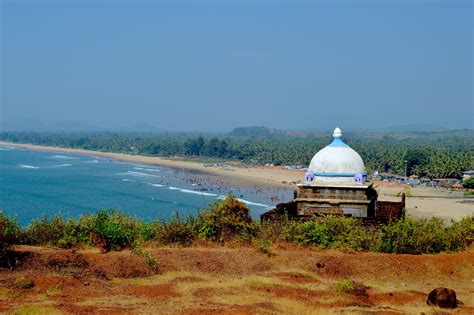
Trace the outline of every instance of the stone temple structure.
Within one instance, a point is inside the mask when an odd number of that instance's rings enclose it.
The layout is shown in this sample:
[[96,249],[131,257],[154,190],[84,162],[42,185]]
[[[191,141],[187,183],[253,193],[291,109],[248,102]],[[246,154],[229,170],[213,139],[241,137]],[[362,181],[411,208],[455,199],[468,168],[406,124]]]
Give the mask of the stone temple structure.
[[287,203],[277,205],[277,207],[261,215],[262,220],[272,219],[285,214],[292,218],[307,219],[316,216],[331,214],[358,217],[368,221],[382,221],[395,220],[402,217],[405,204],[404,194],[400,202],[377,201],[378,195],[367,175],[364,163],[360,155],[342,140],[342,131],[337,127],[333,134],[333,139],[331,143],[315,154],[311,161],[306,174],[304,184],[298,184],[294,194],[295,199]]

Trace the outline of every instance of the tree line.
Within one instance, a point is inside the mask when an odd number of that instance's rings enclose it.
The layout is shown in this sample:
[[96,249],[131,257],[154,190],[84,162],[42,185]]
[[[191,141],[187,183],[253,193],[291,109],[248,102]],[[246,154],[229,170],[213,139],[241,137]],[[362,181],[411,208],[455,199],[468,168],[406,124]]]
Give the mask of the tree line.
[[[102,132],[64,133],[8,132],[0,132],[0,140],[5,141],[72,148],[154,156],[168,156],[201,157],[237,160],[247,164],[260,165],[266,164],[283,165],[308,165],[314,154],[328,144],[332,140],[329,134],[294,134],[278,132],[262,133],[260,129],[257,135],[240,130],[236,133],[213,135],[200,134],[168,133],[150,134]],[[462,172],[474,168],[474,132],[469,130],[454,132],[426,133],[349,133],[345,135],[346,142],[360,154],[364,161],[368,172],[376,171],[404,175],[406,166],[407,175],[417,175],[421,177],[440,178],[461,178]]]

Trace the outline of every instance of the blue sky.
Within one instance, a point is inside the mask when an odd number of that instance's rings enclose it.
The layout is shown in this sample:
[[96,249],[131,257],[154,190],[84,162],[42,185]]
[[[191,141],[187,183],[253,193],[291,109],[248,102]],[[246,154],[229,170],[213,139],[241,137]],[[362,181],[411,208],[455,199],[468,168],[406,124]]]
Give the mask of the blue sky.
[[261,125],[284,129],[332,129],[336,124],[346,129],[371,129],[394,125],[425,123],[452,128],[473,128],[473,6],[471,1],[269,1],[145,1],[5,1],[1,2],[1,120],[3,124],[22,119],[52,124],[68,121],[76,121],[107,128],[115,128],[145,123],[169,130],[194,131],[226,131],[238,126]]

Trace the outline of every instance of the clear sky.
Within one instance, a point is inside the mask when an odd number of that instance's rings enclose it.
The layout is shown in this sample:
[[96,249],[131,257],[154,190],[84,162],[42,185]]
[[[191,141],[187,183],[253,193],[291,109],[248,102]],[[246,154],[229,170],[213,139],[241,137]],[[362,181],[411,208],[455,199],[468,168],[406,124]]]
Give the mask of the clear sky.
[[473,1],[409,1],[405,0],[381,1],[173,1],[1,1],[1,120],[4,125],[21,118],[51,124],[67,121],[75,121],[114,129],[144,122],[168,130],[197,131],[226,131],[238,126],[261,125],[278,128],[311,130],[332,129],[336,124],[346,129],[371,129],[394,125],[425,123],[452,128],[473,128]]

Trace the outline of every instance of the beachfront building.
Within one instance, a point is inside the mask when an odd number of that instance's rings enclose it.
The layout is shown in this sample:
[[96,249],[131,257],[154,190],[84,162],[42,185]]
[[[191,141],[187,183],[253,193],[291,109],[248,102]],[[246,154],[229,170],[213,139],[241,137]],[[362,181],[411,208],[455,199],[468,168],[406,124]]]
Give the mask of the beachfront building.
[[288,203],[279,205],[274,209],[262,215],[262,219],[270,219],[276,215],[286,213],[291,217],[310,218],[316,215],[325,215],[330,214],[357,217],[382,221],[401,218],[405,204],[404,195],[401,202],[377,201],[378,194],[368,178],[363,160],[359,154],[343,141],[341,129],[336,128],[333,133],[333,139],[331,143],[315,154],[311,161],[303,184],[298,184],[295,191],[295,198]]
[[463,173],[463,177],[462,175],[463,180],[466,180],[471,178],[474,177],[474,170],[470,170],[468,171],[464,171]]

